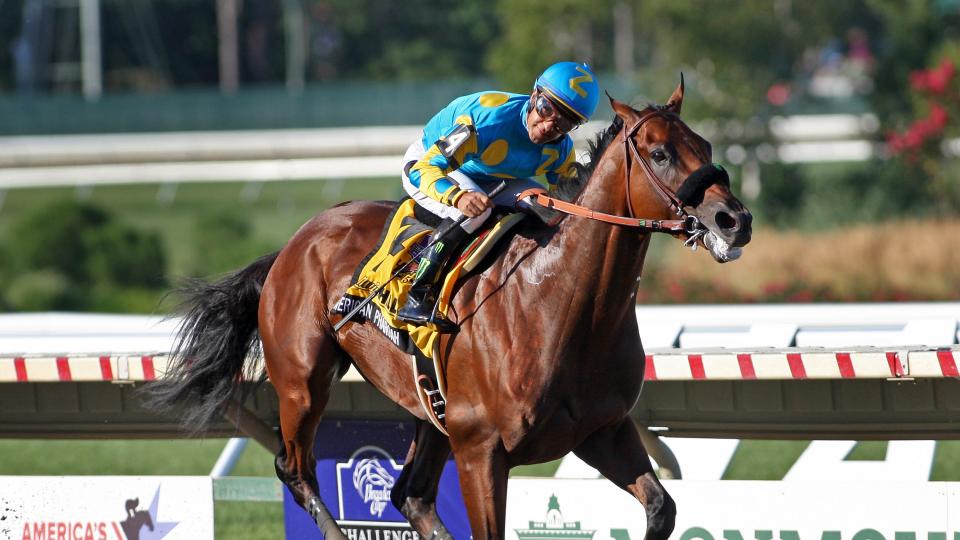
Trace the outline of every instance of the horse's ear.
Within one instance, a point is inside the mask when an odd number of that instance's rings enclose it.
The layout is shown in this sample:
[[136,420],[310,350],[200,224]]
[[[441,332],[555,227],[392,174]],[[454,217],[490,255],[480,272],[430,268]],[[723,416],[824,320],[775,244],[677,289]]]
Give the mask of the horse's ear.
[[636,114],[636,112],[633,108],[628,105],[621,102],[615,99],[607,92],[607,96],[610,102],[611,107],[618,116],[625,120]]
[[680,82],[678,86],[670,97],[664,108],[678,115],[680,115],[684,92],[684,81],[682,71],[680,77]]

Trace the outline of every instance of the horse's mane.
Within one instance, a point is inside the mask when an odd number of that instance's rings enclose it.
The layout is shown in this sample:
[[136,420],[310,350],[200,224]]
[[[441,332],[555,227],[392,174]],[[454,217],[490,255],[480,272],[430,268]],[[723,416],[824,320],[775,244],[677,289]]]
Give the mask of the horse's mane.
[[556,194],[559,199],[571,202],[581,191],[594,171],[600,157],[623,127],[623,121],[619,116],[615,116],[611,125],[597,135],[596,139],[589,142],[588,161],[584,164],[574,162],[572,175],[560,178],[556,186]]

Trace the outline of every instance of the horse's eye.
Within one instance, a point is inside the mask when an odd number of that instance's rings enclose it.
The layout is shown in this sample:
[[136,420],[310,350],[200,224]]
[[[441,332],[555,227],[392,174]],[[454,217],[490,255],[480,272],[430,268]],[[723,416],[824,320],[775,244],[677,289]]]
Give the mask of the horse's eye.
[[668,159],[668,154],[661,149],[657,149],[652,151],[651,156],[652,159],[660,165]]

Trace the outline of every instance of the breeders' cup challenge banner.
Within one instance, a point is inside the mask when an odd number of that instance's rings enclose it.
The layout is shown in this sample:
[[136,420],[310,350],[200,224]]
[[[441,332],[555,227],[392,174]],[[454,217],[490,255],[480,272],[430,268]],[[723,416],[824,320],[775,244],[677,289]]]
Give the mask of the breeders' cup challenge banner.
[[[390,501],[390,493],[400,475],[407,452],[415,434],[413,422],[383,421],[342,421],[328,420],[321,423],[315,440],[314,453],[317,458],[317,476],[321,497],[349,540],[415,540],[418,536]],[[455,538],[470,538],[470,530],[455,465],[451,458],[446,465],[440,482],[437,506],[439,515]],[[284,507],[286,536],[288,540],[323,539],[322,535],[311,518],[294,500],[288,490],[284,487]]]

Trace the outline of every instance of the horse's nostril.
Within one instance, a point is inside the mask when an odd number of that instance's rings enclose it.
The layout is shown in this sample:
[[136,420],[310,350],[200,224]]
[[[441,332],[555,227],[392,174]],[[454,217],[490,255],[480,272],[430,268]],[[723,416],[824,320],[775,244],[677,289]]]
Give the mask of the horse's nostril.
[[722,211],[717,213],[715,217],[715,221],[718,227],[722,229],[726,230],[737,229],[738,223],[736,219],[728,213]]

